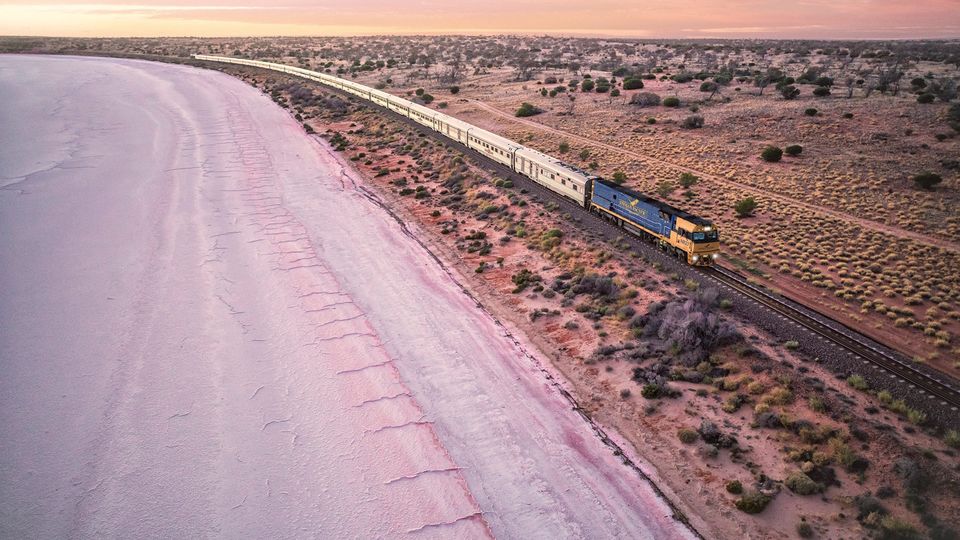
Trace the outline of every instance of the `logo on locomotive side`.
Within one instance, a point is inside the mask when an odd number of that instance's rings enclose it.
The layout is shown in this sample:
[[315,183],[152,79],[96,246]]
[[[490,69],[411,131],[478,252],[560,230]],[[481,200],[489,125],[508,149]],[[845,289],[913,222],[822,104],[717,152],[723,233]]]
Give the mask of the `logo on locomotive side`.
[[647,213],[646,208],[638,207],[639,199],[635,199],[629,203],[623,200],[618,201],[620,207],[625,211],[630,214],[642,217],[647,217]]

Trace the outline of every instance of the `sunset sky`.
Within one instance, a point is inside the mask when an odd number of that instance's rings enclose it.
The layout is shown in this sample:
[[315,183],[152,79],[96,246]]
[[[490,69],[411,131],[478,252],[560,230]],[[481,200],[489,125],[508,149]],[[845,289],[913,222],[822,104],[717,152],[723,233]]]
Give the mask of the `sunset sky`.
[[493,0],[474,2],[459,0],[277,0],[273,2],[261,0],[146,0],[142,3],[103,1],[96,2],[61,0],[20,1],[0,0],[0,35],[123,36],[243,36],[266,35],[328,35],[446,33],[544,33],[576,35],[655,37],[892,38],[960,38],[960,0],[718,0],[709,2],[689,0]]

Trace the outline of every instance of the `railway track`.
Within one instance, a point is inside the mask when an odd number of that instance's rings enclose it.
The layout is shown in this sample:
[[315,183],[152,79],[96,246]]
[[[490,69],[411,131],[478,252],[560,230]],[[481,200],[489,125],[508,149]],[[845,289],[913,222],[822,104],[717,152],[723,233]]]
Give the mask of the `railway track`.
[[[676,270],[681,275],[709,280],[743,298],[752,301],[776,316],[792,323],[820,339],[828,342],[851,357],[858,358],[867,369],[883,370],[893,382],[909,385],[921,396],[925,396],[937,409],[950,411],[953,418],[960,409],[960,388],[943,376],[931,374],[911,364],[910,360],[837,321],[832,318],[749,282],[747,278],[733,271],[719,266],[709,267],[694,267],[681,263],[655,246],[636,237],[569,200],[549,190],[507,167],[490,159],[476,151],[458,144],[454,146],[489,171],[512,180],[532,193],[556,203],[576,218],[579,223],[609,240],[619,238],[644,252],[648,258]],[[376,103],[364,101],[365,105],[403,122],[417,131],[452,146],[452,141],[416,122]],[[342,95],[352,100],[357,96],[314,82],[326,91]]]
[[940,406],[949,407],[953,411],[960,409],[960,390],[953,384],[915,367],[895,353],[887,351],[855,331],[834,320],[813,312],[808,313],[788,300],[751,283],[741,275],[728,269],[717,266],[701,271],[726,287],[760,304],[777,314],[788,319],[813,334],[829,341],[851,354],[862,359],[863,364],[887,371],[891,377],[916,388],[918,393],[939,401]]

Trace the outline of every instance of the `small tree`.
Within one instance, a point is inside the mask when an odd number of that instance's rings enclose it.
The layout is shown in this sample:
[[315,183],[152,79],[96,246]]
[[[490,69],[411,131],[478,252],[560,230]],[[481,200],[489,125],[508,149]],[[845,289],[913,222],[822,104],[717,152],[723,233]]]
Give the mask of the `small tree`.
[[932,190],[934,186],[942,182],[942,177],[938,174],[926,171],[923,171],[913,177],[913,181],[919,188],[927,190]]
[[679,107],[680,101],[678,97],[671,96],[663,99],[663,106],[668,107],[674,108]]
[[584,79],[581,84],[581,90],[584,92],[589,92],[593,90],[595,86],[594,80],[590,79]]
[[579,154],[580,159],[584,161],[588,159],[590,155],[590,151],[587,149],[583,149]]
[[564,142],[559,143],[559,150],[561,153],[565,153],[569,151],[570,147],[569,143],[564,141]]
[[699,180],[699,178],[693,174],[688,172],[683,172],[680,176],[679,182],[682,187],[686,189],[697,183]]
[[804,148],[800,145],[789,145],[784,149],[785,153],[791,156],[797,156],[801,154]]
[[699,115],[692,115],[687,117],[682,121],[681,126],[686,129],[695,129],[702,128],[704,123],[703,117]]
[[780,92],[784,99],[790,100],[794,99],[800,95],[800,90],[792,85],[786,85],[780,88]]
[[934,102],[935,98],[933,94],[928,93],[924,93],[917,96],[917,102],[921,104],[929,104]]
[[643,89],[644,85],[641,79],[637,78],[626,78],[623,83],[623,89],[626,90]]
[[818,97],[826,97],[831,95],[830,88],[823,86],[819,86],[813,90],[813,94]]
[[766,146],[761,153],[760,157],[767,162],[778,162],[782,159],[783,151],[779,147],[773,146]]
[[516,111],[515,116],[520,117],[527,117],[542,113],[543,111],[530,103],[524,102],[518,110]]
[[663,181],[657,186],[657,191],[660,196],[664,198],[668,197],[675,189],[675,185],[669,181]]
[[454,94],[458,94],[460,90],[460,87],[455,85],[449,88],[450,93],[456,95]]
[[739,218],[744,218],[752,216],[755,209],[757,208],[758,204],[752,196],[751,197],[747,197],[736,202],[734,208]]
[[619,97],[621,93],[619,89],[615,88],[613,88],[610,92],[611,99],[612,98]]

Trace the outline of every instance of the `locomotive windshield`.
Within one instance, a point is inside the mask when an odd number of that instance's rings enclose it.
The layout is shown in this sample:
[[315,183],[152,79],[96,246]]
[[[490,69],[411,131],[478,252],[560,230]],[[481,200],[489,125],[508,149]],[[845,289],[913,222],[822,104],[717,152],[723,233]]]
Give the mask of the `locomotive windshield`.
[[708,232],[693,232],[693,238],[694,242],[714,242],[718,241],[718,235],[717,231],[712,231]]

